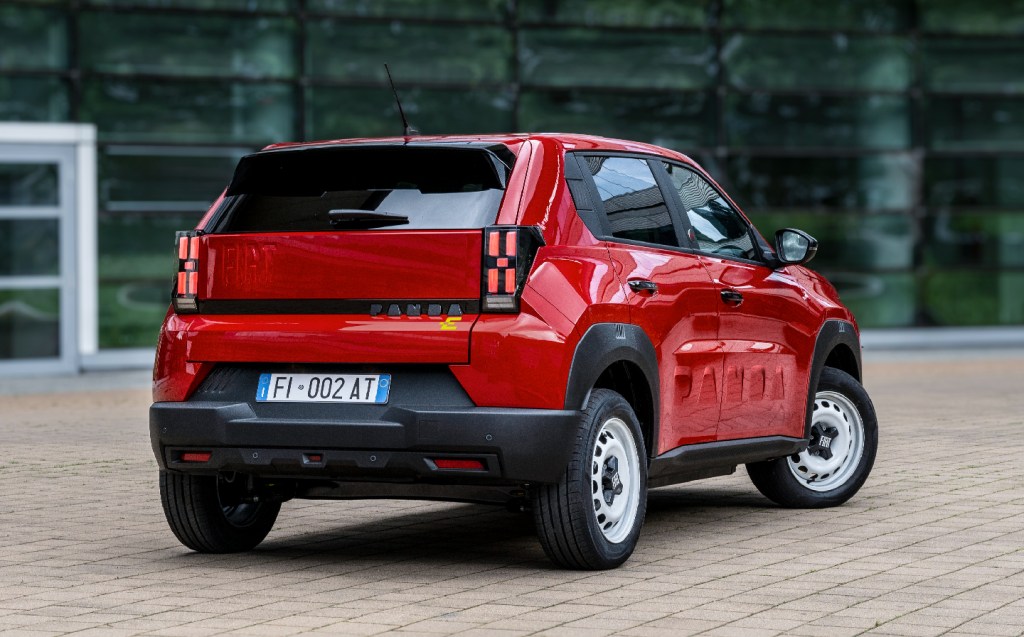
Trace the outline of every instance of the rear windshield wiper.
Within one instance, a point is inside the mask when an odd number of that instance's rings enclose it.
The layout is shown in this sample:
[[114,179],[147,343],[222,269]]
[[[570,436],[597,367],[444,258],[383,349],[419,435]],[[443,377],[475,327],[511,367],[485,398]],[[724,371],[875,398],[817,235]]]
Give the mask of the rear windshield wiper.
[[331,225],[336,228],[344,228],[363,229],[408,224],[409,216],[356,209],[333,209],[328,212]]

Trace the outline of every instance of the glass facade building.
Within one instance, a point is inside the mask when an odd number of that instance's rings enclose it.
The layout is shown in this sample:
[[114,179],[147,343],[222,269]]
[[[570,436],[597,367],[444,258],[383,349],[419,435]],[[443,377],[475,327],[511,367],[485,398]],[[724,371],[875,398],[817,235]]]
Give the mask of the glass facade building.
[[[801,227],[820,239],[821,249],[812,266],[828,274],[865,327],[1024,324],[1024,1],[906,0],[379,0],[9,0],[0,6],[0,121],[93,122],[98,130],[99,345],[104,349],[152,347],[168,298],[174,230],[190,228],[226,183],[239,156],[274,141],[398,134],[401,126],[382,64],[389,62],[411,122],[426,133],[549,131],[584,132],[652,142],[688,153],[708,168],[766,235],[783,226]],[[17,241],[0,259],[22,264],[40,258],[32,241]],[[0,187],[23,188],[17,173],[2,173]],[[0,224],[0,237],[15,230]]]

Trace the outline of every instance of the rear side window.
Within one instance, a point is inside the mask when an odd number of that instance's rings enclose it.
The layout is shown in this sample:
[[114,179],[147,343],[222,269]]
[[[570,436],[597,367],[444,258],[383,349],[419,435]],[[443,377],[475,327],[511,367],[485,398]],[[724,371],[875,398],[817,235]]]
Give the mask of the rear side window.
[[226,213],[213,231],[221,233],[312,231],[340,231],[353,229],[396,230],[481,228],[495,222],[510,168],[485,148],[473,147],[393,146],[307,148],[259,153],[242,158],[227,192]]
[[602,201],[613,237],[667,246],[679,246],[672,220],[658,184],[647,162],[643,159],[624,157],[604,157],[591,155],[584,158],[592,174],[599,197]]

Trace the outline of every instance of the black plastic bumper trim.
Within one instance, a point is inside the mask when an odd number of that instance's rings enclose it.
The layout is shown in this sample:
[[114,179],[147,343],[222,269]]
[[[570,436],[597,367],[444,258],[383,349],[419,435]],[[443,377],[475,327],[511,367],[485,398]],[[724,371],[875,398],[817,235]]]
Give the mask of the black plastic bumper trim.
[[[480,407],[442,410],[390,407],[380,420],[348,421],[259,418],[249,403],[206,401],[154,403],[150,410],[150,432],[154,453],[162,469],[193,472],[238,471],[260,476],[294,475],[379,480],[420,478],[473,482],[492,480],[527,482],[555,482],[561,477],[570,455],[578,424],[578,412],[567,410],[488,408]],[[485,462],[486,470],[438,470],[426,461],[435,458],[475,458]],[[212,452],[211,460],[205,463],[185,463],[178,461],[183,450]],[[322,463],[308,463],[308,454],[323,454]]]

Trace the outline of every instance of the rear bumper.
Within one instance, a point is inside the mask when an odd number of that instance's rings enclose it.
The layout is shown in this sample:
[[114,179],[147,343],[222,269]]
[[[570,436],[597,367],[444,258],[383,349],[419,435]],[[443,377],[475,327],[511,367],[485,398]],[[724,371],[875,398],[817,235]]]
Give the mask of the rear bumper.
[[[150,412],[150,433],[154,452],[161,469],[195,473],[235,471],[262,477],[379,481],[417,481],[473,484],[559,481],[568,461],[576,434],[578,411],[465,407],[438,410],[390,407],[379,420],[316,420],[259,417],[247,402],[193,401],[153,403]],[[439,458],[478,459],[484,469],[439,469],[433,461]],[[183,452],[211,452],[207,462],[182,462]]]

